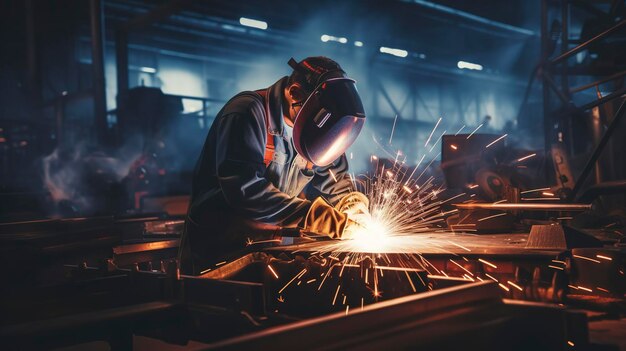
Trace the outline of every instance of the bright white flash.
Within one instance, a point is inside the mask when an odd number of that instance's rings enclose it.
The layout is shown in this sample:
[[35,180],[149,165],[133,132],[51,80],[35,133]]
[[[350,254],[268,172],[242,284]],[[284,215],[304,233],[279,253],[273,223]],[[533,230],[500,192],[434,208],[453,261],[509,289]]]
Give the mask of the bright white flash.
[[377,252],[386,247],[391,233],[390,233],[388,228],[383,221],[373,216],[361,225],[363,226],[357,230],[348,244],[354,247],[353,251],[362,252]]

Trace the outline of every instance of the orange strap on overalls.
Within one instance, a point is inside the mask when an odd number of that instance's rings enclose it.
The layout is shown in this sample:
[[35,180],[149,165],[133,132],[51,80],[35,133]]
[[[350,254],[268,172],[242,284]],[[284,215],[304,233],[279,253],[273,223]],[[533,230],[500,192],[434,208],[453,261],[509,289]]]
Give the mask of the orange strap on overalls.
[[[275,144],[274,135],[270,134],[268,126],[269,126],[269,120],[270,114],[268,106],[267,98],[268,94],[265,90],[257,90],[256,92],[262,97],[265,103],[265,111],[266,133],[267,133],[266,138],[266,142],[264,156],[264,163],[267,168],[274,158],[275,150]],[[307,161],[306,169],[312,170],[313,164]]]
[[275,145],[274,136],[269,133],[269,110],[267,107],[267,92],[264,90],[257,90],[256,92],[263,98],[264,102],[265,115],[266,129],[266,142],[264,156],[264,163],[266,167],[270,164],[274,157],[275,151]]

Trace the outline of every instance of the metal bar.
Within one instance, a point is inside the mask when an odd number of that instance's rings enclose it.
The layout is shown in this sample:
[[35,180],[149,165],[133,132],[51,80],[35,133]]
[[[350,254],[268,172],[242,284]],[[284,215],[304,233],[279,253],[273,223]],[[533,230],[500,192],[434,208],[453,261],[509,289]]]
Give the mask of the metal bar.
[[[569,0],[561,0],[561,21],[562,25],[561,34],[561,53],[567,52],[569,48]],[[568,78],[567,65],[563,64],[561,71],[561,93],[565,95],[568,101],[569,99],[569,82]]]
[[90,5],[91,48],[92,58],[93,84],[94,110],[95,125],[100,143],[106,142],[107,138],[107,117],[104,64],[104,32],[103,9],[102,0],[91,0]]
[[600,105],[626,94],[626,87],[617,90],[612,93],[605,96],[599,99],[578,107],[579,110],[584,111]]
[[608,181],[593,185],[586,189],[577,200],[585,202],[591,202],[599,196],[609,194],[626,193],[626,180],[619,180],[617,181]]
[[442,5],[430,1],[418,0],[404,0],[404,2],[412,3],[443,13],[488,26],[514,33],[530,36],[535,36],[536,34],[534,31],[524,28],[514,26],[504,23],[492,20],[466,12]]
[[624,70],[608,77],[589,83],[572,89],[570,89],[570,93],[576,93],[587,89],[596,86],[610,81],[621,77],[626,75],[626,70]]
[[604,135],[596,147],[592,155],[578,178],[572,191],[569,196],[570,200],[575,198],[577,194],[581,189],[590,173],[593,169],[595,164],[599,158],[604,148],[607,144],[612,135],[618,128],[620,122],[626,112],[626,99],[620,106],[613,119],[609,125]]
[[561,101],[565,104],[569,104],[571,102],[570,101],[566,95],[559,89],[557,85],[552,78],[549,73],[544,70],[542,73],[543,79],[544,77],[544,82],[548,83],[548,86],[554,91]]
[[[546,80],[546,75],[542,73],[543,112],[544,144],[544,150],[546,155],[550,154],[552,143],[552,121],[550,107],[550,94]],[[548,32],[548,0],[541,0],[541,54],[542,60],[547,60],[549,42],[550,40]],[[547,180],[551,176],[546,166],[545,176]],[[545,71],[547,67],[544,63],[541,71]]]
[[131,253],[150,251],[156,250],[160,250],[172,248],[177,248],[180,242],[179,238],[174,240],[170,240],[132,244],[122,245],[113,247],[113,252],[115,255],[119,255]]
[[584,211],[589,210],[592,208],[591,204],[572,204],[550,203],[533,204],[507,203],[461,203],[452,205],[458,208],[466,210],[475,209],[502,210],[502,211],[509,210],[541,211]]
[[621,29],[622,27],[626,26],[626,19],[616,24],[610,28],[590,39],[581,44],[562,54],[555,58],[550,61],[551,64],[556,64],[567,59],[568,58],[585,49],[590,45]]
[[[363,337],[370,339],[388,340],[391,331],[398,333],[398,328],[411,322],[428,323],[428,316],[437,316],[440,320],[444,311],[456,311],[461,313],[473,306],[493,309],[502,306],[499,289],[496,283],[490,281],[466,284],[394,299],[366,306],[356,313],[348,313],[340,312],[321,317],[309,319],[256,332],[211,344],[209,348],[230,350],[253,349],[289,349],[297,345],[315,345],[317,349],[337,350],[355,349],[354,345],[359,341],[362,349],[364,344]],[[412,324],[412,328],[404,331],[414,334],[421,329]],[[351,348],[345,345],[352,344]]]

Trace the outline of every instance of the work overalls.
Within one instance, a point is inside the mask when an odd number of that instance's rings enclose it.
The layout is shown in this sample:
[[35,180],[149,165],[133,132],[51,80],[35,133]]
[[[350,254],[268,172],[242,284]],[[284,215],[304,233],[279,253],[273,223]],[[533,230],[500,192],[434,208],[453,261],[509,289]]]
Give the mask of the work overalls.
[[333,205],[353,188],[349,177],[347,160],[344,154],[330,165],[323,167],[312,166],[296,152],[289,134],[283,122],[282,99],[288,77],[284,77],[268,88],[254,92],[243,92],[232,98],[217,115],[210,130],[194,172],[191,198],[181,245],[180,256],[183,273],[197,274],[232,253],[244,249],[247,242],[277,238],[286,229],[296,229],[303,221],[311,204],[309,200],[321,195]]

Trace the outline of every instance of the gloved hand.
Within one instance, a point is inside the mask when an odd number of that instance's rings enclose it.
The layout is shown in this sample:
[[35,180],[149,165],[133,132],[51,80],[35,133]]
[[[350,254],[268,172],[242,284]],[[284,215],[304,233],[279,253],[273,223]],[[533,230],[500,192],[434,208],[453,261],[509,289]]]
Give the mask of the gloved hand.
[[349,239],[354,237],[354,233],[366,226],[367,222],[371,220],[371,216],[369,212],[369,200],[363,193],[357,192],[351,192],[343,197],[337,204],[335,207],[336,210],[347,215],[348,221],[346,226],[341,236],[341,239]]
[[305,219],[303,231],[322,235],[326,235],[334,239],[341,239],[348,221],[348,215],[339,211],[328,203],[325,199],[319,197],[313,201]]

